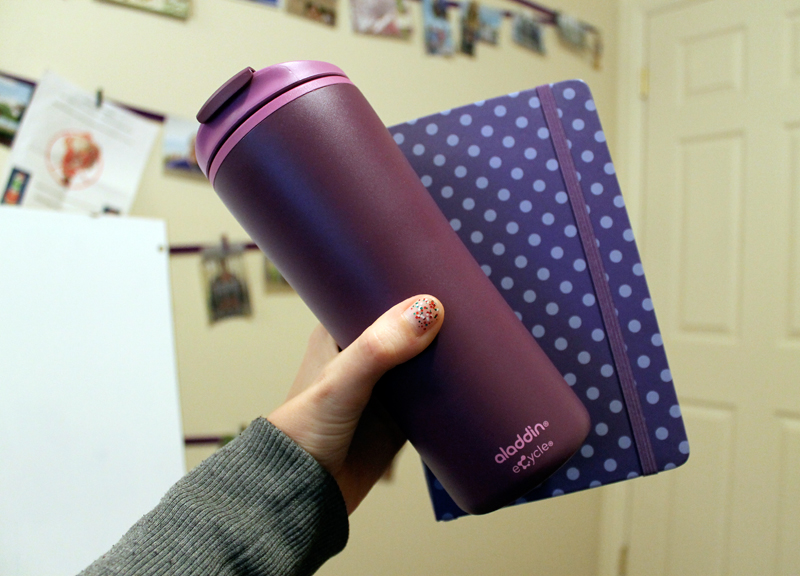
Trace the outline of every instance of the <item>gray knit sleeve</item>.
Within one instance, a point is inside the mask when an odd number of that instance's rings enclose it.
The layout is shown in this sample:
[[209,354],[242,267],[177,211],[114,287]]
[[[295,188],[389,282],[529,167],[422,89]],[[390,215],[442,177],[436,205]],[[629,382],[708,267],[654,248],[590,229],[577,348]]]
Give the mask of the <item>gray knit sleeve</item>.
[[311,575],[328,559],[343,549],[348,539],[348,522],[345,504],[335,480],[310,455],[264,419],[257,419],[235,440],[210,457],[171,488],[156,508],[137,522],[111,550],[82,572],[80,576],[133,575],[249,576]]

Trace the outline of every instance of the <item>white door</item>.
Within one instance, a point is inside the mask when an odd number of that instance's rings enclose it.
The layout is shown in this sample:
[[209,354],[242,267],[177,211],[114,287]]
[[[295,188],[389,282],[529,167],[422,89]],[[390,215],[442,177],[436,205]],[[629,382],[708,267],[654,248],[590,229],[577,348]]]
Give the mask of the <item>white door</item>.
[[624,519],[623,558],[618,571],[630,575],[800,575],[800,0],[718,0],[696,1],[640,0],[623,4],[628,30],[638,22],[640,51],[649,74],[649,92],[641,109],[641,153],[638,239],[689,437],[691,456],[684,468],[627,483],[628,509]]

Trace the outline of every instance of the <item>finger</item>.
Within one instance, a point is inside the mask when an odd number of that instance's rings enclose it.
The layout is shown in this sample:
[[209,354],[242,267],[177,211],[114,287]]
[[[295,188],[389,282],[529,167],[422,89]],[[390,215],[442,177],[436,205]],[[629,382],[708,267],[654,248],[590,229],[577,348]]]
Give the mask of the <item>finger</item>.
[[319,383],[315,388],[320,398],[326,405],[326,412],[332,421],[357,420],[369,400],[373,387],[380,377],[390,369],[411,359],[424,350],[436,337],[444,319],[444,308],[438,300],[428,294],[410,298],[398,304],[385,313],[325,367]]
[[309,338],[306,350],[297,374],[287,396],[287,400],[292,398],[310,386],[320,375],[327,364],[338,354],[339,350],[333,338],[320,323],[312,332]]

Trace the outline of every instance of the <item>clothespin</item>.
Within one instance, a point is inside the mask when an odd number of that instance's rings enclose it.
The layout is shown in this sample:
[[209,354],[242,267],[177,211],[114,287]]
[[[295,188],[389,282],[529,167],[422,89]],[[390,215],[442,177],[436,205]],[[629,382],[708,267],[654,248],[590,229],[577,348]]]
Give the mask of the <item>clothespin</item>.
[[103,92],[102,88],[98,88],[96,92],[96,107],[99,108],[102,106],[103,102]]

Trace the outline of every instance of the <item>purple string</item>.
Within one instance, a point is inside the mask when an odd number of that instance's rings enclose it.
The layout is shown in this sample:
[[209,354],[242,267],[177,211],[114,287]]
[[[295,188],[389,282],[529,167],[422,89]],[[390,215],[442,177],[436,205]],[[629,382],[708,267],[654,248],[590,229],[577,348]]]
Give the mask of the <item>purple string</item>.
[[617,315],[610,287],[607,281],[601,255],[587,210],[586,202],[579,181],[564,129],[559,119],[557,105],[552,90],[548,84],[536,88],[545,117],[565,183],[595,290],[602,317],[608,337],[616,370],[633,433],[637,451],[644,475],[654,474],[658,471],[646,423],[628,355],[626,351],[623,334]]

